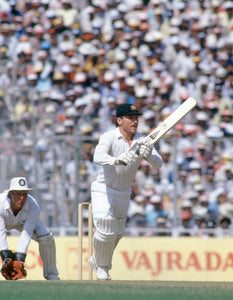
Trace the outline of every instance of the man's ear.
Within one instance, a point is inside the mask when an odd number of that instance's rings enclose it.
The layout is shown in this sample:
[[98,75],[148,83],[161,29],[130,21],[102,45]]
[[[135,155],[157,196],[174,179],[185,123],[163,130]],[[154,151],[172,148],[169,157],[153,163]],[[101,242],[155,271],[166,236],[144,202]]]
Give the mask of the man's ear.
[[118,128],[119,124],[120,126],[122,122],[122,118],[121,117],[117,117],[116,120],[116,124]]

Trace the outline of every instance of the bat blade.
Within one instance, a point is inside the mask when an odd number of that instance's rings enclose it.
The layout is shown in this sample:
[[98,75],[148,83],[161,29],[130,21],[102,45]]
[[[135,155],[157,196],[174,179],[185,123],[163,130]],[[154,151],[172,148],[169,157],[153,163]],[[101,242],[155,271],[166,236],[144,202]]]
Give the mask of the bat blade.
[[155,144],[158,141],[173,127],[182,119],[197,105],[197,100],[192,97],[190,97],[185,101],[172,113],[162,122],[145,138],[151,145]]

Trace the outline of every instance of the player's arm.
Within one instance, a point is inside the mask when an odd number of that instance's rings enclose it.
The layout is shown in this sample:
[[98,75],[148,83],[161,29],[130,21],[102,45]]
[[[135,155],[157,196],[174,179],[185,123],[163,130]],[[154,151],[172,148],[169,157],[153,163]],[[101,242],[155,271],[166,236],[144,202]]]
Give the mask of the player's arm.
[[27,217],[25,221],[23,229],[20,235],[16,251],[20,253],[27,253],[27,250],[29,246],[33,233],[34,230],[39,219],[40,210],[39,206],[33,197],[29,196],[28,196],[30,200],[30,212]]
[[139,148],[137,152],[139,154],[145,159],[153,166],[153,165],[158,167],[161,164],[160,159],[158,154],[154,153],[154,158],[152,155],[152,149],[151,145],[153,145],[157,142],[173,127],[183,118],[197,105],[197,102],[194,98],[190,97],[185,101],[171,114],[162,122],[148,134],[148,136],[140,141],[139,143],[139,138],[137,142],[139,144]]
[[13,256],[13,270],[15,271],[15,275],[11,278],[14,280],[22,279],[26,277],[27,273],[24,267],[24,265],[26,257],[27,250],[29,246],[36,224],[39,219],[39,216],[40,210],[39,206],[33,197],[29,196],[28,195],[30,202],[30,212],[28,215],[24,224],[24,227],[20,235],[16,251]]
[[161,156],[155,148],[153,148],[151,155],[146,159],[148,162],[152,167],[152,168],[156,169],[157,168],[161,168],[162,164],[163,163],[162,158]]
[[112,145],[114,141],[112,140],[115,138],[114,134],[109,135],[109,133],[106,133],[101,136],[97,145],[95,149],[93,160],[96,163],[103,166],[106,165],[112,165],[110,166],[117,165],[129,165],[133,163],[137,158],[137,155],[135,155],[135,151],[128,151],[124,153],[122,153],[119,157],[115,157],[111,155],[111,151]]
[[147,141],[146,138],[142,137],[141,137],[137,140],[138,148],[137,153],[144,159],[148,159],[148,158],[152,153],[152,149],[153,151],[154,146]]
[[102,135],[101,135],[98,143],[96,147],[94,152],[93,161],[97,164],[104,166],[105,165],[112,165],[112,167],[115,163],[115,157],[111,156],[109,153],[111,148],[111,144],[112,142],[108,134],[104,134]]
[[13,253],[10,249],[9,251],[9,246],[7,240],[6,229],[4,215],[4,211],[0,209],[0,255],[2,260],[1,273],[3,277],[7,280],[12,280],[12,276],[16,275],[15,274],[15,272],[13,270]]
[[10,248],[9,247],[7,240],[7,229],[6,229],[4,213],[3,213],[0,208],[0,251],[6,249]]
[[111,153],[112,146],[114,143],[114,139],[116,139],[115,133],[111,132],[107,132],[103,134],[102,134],[96,147],[94,152],[93,161],[98,164],[103,166],[106,165],[111,165],[109,166],[118,165],[131,166],[136,160],[139,157],[135,154],[135,150],[129,151],[127,151],[121,154],[117,157],[114,157]]
[[117,157],[114,157],[108,154],[107,152],[109,151],[110,147],[106,142],[105,143],[101,143],[97,145],[94,155],[93,161],[98,164],[101,165],[112,165],[110,166],[117,165],[126,165],[124,166],[130,165],[135,162],[136,158],[137,160],[137,154],[136,156],[135,151],[128,151],[124,153]]
[[137,141],[138,147],[137,151],[136,151],[139,156],[140,154],[142,158],[148,161],[150,165],[154,168],[160,168],[162,165],[162,158],[161,156],[155,148],[154,145],[150,144],[145,137],[139,137]]

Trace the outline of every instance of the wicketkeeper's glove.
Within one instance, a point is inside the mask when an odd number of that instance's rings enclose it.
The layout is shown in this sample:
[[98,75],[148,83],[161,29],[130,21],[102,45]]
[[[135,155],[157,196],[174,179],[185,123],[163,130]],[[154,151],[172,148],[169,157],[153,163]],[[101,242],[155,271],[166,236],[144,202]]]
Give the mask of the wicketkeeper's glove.
[[13,269],[13,254],[11,250],[2,250],[0,253],[3,262],[2,264],[1,273],[3,277],[7,280],[12,280],[12,277],[15,276],[15,271]]
[[27,276],[27,272],[24,268],[24,264],[26,256],[26,254],[24,253],[16,252],[15,254],[14,252],[13,269],[15,271],[15,275],[12,278],[12,280],[16,280],[25,278]]

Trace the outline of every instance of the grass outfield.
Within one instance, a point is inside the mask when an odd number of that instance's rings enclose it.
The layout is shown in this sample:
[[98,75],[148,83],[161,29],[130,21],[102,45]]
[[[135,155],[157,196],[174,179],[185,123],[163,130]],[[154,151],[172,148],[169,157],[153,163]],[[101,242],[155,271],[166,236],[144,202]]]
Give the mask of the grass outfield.
[[228,282],[174,282],[140,281],[112,281],[108,282],[90,281],[32,281],[23,280],[19,281],[0,281],[0,299],[15,300],[79,300],[101,300],[105,299],[112,300],[145,300],[149,299],[168,300],[220,300],[233,299],[233,284]]

